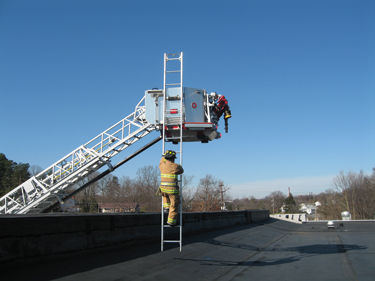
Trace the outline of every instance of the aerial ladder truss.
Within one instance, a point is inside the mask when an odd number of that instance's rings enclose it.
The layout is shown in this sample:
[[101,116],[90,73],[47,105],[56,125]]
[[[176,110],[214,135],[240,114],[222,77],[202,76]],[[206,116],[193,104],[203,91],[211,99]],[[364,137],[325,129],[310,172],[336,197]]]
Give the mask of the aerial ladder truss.
[[[164,54],[164,78],[163,89],[154,89],[145,91],[145,95],[137,105],[134,112],[85,144],[79,147],[40,173],[18,186],[0,199],[0,214],[15,214],[40,213],[52,210],[58,203],[62,204],[65,199],[87,187],[91,183],[106,175],[143,151],[161,139],[163,140],[162,155],[167,150],[166,146],[174,144],[180,145],[177,152],[181,166],[183,158],[183,142],[198,142],[207,143],[212,140],[221,138],[221,134],[217,131],[219,118],[224,115],[226,133],[228,129],[228,120],[231,116],[228,103],[224,96],[218,95],[214,92],[208,93],[203,89],[183,87],[183,52],[175,54]],[[111,158],[150,133],[155,130],[160,132],[160,136],[140,150],[114,166],[110,164]],[[179,223],[179,240],[164,240],[164,222],[163,204],[162,203],[161,246],[162,252],[164,243],[179,243],[181,252],[182,242],[182,175],[179,175],[178,181],[180,188]],[[109,169],[69,194],[65,193],[68,188],[77,185],[79,181],[106,165]]]
[[156,129],[156,126],[149,123],[145,118],[145,97],[143,97],[136,107],[134,112],[109,128],[85,144],[79,147],[46,169],[3,196],[0,200],[0,214],[13,214],[40,213],[58,201],[63,202],[66,195],[65,191],[80,180],[85,178],[105,165],[112,169],[110,159],[114,156]]

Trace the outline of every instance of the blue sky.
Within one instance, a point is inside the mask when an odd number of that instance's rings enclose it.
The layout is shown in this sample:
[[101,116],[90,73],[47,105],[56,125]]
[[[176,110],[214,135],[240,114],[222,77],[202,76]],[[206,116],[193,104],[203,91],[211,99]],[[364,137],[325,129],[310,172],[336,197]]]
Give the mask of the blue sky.
[[[233,117],[229,121],[229,133],[225,135],[223,119],[219,128],[224,137],[208,144],[192,143],[184,145],[183,165],[187,175],[194,175],[196,185],[206,174],[210,174],[230,186],[232,197],[254,196],[260,198],[279,190],[286,194],[289,186],[293,195],[322,192],[331,187],[332,180],[340,171],[369,172],[375,165],[375,131],[374,126],[375,78],[375,1],[204,1],[36,1],[0,1],[0,151],[12,160],[46,168],[134,111],[134,107],[142,98],[145,90],[163,86],[163,53],[184,52],[184,86],[201,88],[227,96]],[[158,164],[162,149],[160,142],[114,172],[119,177],[124,175],[134,178],[138,169],[144,166]],[[129,154],[126,149],[111,162],[116,163]],[[154,133],[134,149],[158,136]]]

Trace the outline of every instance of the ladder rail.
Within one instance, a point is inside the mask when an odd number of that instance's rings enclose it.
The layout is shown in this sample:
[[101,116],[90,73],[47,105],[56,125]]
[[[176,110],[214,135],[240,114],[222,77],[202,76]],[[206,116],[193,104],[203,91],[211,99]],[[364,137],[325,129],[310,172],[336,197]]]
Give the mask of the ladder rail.
[[145,118],[145,107],[144,102],[145,98],[143,97],[136,107],[134,112],[112,126],[85,144],[79,147],[52,165],[9,192],[0,199],[0,214],[15,213],[26,213],[32,208],[46,200],[50,197],[54,197],[60,192],[73,185],[79,180],[86,177],[107,164],[108,166],[111,158],[151,132],[156,129],[153,125],[149,124]]
[[[184,113],[184,108],[183,83],[183,54],[181,51],[181,66],[180,79],[181,83],[180,90],[180,98],[181,96],[180,103],[181,114],[180,121],[180,140],[179,145],[180,143],[180,164],[182,167],[183,161],[183,133]],[[182,175],[179,175],[180,183],[180,203],[179,207],[180,221],[180,253],[182,250],[182,223],[183,223],[182,219],[182,215],[183,195],[182,197],[183,186]]]

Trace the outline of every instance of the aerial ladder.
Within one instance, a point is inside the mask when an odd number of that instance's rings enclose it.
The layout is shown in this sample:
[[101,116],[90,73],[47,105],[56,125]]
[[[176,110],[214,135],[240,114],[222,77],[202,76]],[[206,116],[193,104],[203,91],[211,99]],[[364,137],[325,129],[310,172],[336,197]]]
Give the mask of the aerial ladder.
[[79,147],[52,165],[23,183],[5,195],[0,200],[0,214],[16,214],[41,213],[57,202],[63,203],[64,199],[67,197],[66,190],[107,164],[109,171],[113,169],[110,159],[156,129],[156,126],[149,123],[145,118],[145,97],[143,97],[136,107],[134,112],[112,126],[85,144]]
[[[219,118],[224,114],[226,133],[227,129],[227,122],[231,115],[227,101],[224,96],[218,95],[214,92],[208,93],[203,89],[183,87],[183,52],[174,54],[164,54],[164,76],[163,89],[146,90],[144,96],[136,106],[135,111],[100,134],[85,144],[79,147],[52,165],[23,183],[5,195],[0,198],[0,214],[16,214],[41,213],[49,211],[89,185],[109,173],[162,139],[162,154],[166,152],[166,147],[172,144],[179,145],[178,156],[181,166],[183,158],[183,142],[198,142],[205,143],[221,138],[221,134],[217,131]],[[155,130],[160,132],[160,136],[122,161],[113,166],[110,159]],[[180,186],[179,225],[179,240],[164,240],[164,233],[164,214],[162,205],[161,242],[161,248],[162,252],[164,243],[179,243],[181,252],[182,245],[182,177],[180,174],[178,181]],[[104,166],[108,166],[107,170],[87,183],[78,188],[73,192],[66,194],[69,188],[75,186],[83,179]]]

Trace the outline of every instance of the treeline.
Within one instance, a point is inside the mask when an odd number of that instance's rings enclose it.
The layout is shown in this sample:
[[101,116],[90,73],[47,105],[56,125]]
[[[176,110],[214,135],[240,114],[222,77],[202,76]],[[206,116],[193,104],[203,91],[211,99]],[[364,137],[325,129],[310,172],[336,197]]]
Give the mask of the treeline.
[[11,160],[8,160],[6,156],[2,153],[0,153],[0,198],[6,194],[19,185],[30,178],[29,168],[30,168],[29,164],[17,163]]
[[[75,199],[79,204],[82,212],[100,212],[100,206],[104,203],[111,203],[110,205],[115,207],[119,210],[125,212],[141,211],[142,212],[161,212],[161,196],[157,194],[160,183],[160,172],[157,166],[145,166],[137,170],[135,178],[124,176],[120,178],[110,174],[91,185],[76,196]],[[197,187],[192,187],[193,176],[183,175],[182,182],[183,203],[182,206],[184,212],[195,211],[211,211],[220,210],[222,206],[222,201],[229,200],[228,187],[224,185],[222,181],[213,177],[212,175],[206,175],[204,178],[200,179]],[[94,173],[91,176],[80,182],[80,186],[98,174]]]
[[374,167],[371,175],[366,175],[362,170],[358,173],[352,172],[345,173],[341,172],[333,179],[332,188],[319,194],[300,195],[295,197],[291,196],[287,197],[280,191],[273,192],[269,195],[262,199],[257,199],[253,197],[238,199],[233,200],[233,207],[238,210],[249,209],[262,209],[269,210],[271,214],[281,212],[282,207],[288,213],[299,213],[301,203],[313,205],[317,202],[322,203],[317,209],[317,215],[319,219],[341,219],[341,213],[345,211],[350,211],[352,220],[356,220],[375,219],[375,169]]
[[[81,212],[96,212],[100,211],[99,205],[103,203],[112,203],[120,209],[124,211],[133,211],[137,209],[141,211],[153,212],[157,212],[161,211],[161,196],[157,194],[160,183],[160,172],[157,166],[146,166],[138,169],[134,178],[124,176],[120,178],[110,174],[96,182],[92,184],[75,196],[76,202],[79,202],[79,208]],[[223,181],[219,180],[208,174],[204,178],[200,179],[197,187],[191,187],[194,176],[183,175],[182,185],[183,195],[183,211],[213,211],[222,209],[222,201],[226,201],[230,200],[228,191],[230,188],[224,185]],[[18,163],[7,159],[3,153],[0,153],[0,196],[4,195],[24,182],[42,171],[41,166]],[[88,177],[80,181],[75,187],[65,190],[66,194],[69,194],[79,187],[97,176],[100,172],[94,172]],[[69,206],[73,210],[77,210],[77,206]]]
[[271,214],[280,212],[281,207],[285,204],[286,198],[285,194],[280,191],[276,191],[269,194],[269,195],[264,198],[260,199],[256,199],[256,198],[252,196],[239,199],[239,198],[233,200],[233,208],[237,210],[258,209],[265,210],[269,210]]
[[322,215],[322,217],[329,219],[341,219],[341,212],[346,211],[350,211],[353,220],[375,219],[375,169],[374,167],[371,175],[366,175],[362,170],[358,173],[351,172],[347,173],[341,172],[336,177],[333,182],[333,188],[324,193],[318,195],[317,199],[321,204],[317,212]]
[[[192,187],[194,176],[183,175],[182,185],[183,195],[183,211],[216,211],[224,209],[231,210],[258,209],[269,210],[271,214],[283,211],[287,213],[299,213],[301,203],[313,205],[318,201],[322,204],[318,208],[318,219],[341,219],[341,213],[348,210],[354,220],[375,219],[375,168],[373,168],[372,175],[368,175],[361,171],[357,173],[351,172],[347,173],[341,172],[334,178],[332,188],[319,194],[300,195],[294,198],[292,194],[288,197],[280,191],[276,191],[261,199],[251,197],[232,200],[229,193],[230,187],[226,185],[220,180],[208,174],[200,180],[196,187]],[[99,212],[99,204],[106,203],[113,203],[124,211],[132,211],[137,210],[151,212],[159,212],[161,208],[161,197],[156,195],[160,181],[160,172],[157,166],[146,166],[138,169],[134,178],[124,176],[120,178],[110,174],[90,186],[78,194],[75,199],[79,202],[81,211],[86,212]],[[38,166],[15,162],[7,159],[4,154],[0,152],[0,196],[4,195],[34,175],[38,174],[42,169]],[[77,187],[82,185],[98,175],[97,171],[87,178],[82,180]],[[68,193],[72,192],[74,188],[65,192]],[[222,202],[226,202],[225,208]]]

